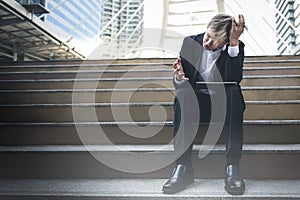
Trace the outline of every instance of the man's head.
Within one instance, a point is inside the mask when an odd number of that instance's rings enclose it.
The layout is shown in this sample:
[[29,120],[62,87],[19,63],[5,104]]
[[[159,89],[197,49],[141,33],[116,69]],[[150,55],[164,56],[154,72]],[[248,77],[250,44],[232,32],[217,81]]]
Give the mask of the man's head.
[[232,21],[235,18],[231,16],[226,14],[219,14],[215,16],[214,16],[208,24],[207,26],[207,30],[204,37],[203,42],[203,47],[208,50],[214,50],[218,49],[222,47],[227,43],[229,42],[229,38],[232,26]]

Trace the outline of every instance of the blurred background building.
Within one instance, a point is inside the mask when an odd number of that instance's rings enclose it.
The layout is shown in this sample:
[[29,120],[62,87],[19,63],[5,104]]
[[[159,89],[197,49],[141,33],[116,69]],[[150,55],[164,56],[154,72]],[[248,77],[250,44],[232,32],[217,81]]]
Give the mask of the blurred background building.
[[101,43],[105,45],[106,49],[104,55],[109,57],[111,54],[119,52],[115,50],[118,49],[132,49],[140,47],[142,43],[143,34],[144,26],[144,0],[134,0],[130,1],[124,0],[102,0],[102,16],[101,20],[102,28],[100,36],[101,40]]

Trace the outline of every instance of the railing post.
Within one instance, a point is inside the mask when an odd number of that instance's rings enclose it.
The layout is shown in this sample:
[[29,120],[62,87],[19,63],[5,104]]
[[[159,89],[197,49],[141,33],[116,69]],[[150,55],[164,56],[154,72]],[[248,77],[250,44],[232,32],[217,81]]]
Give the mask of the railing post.
[[218,9],[218,13],[224,13],[225,11],[224,0],[216,0],[217,5]]
[[[163,49],[164,43],[166,32],[168,20],[169,10],[169,0],[164,0],[163,3],[163,16],[162,21],[163,19],[162,26],[160,41],[159,46],[160,49]],[[164,53],[163,50],[161,52],[162,55]]]

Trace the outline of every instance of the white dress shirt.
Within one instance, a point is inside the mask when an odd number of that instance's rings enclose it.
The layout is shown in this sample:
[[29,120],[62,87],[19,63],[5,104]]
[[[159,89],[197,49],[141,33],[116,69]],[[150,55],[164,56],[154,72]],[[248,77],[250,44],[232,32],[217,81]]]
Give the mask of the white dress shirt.
[[[200,69],[198,69],[205,82],[210,82],[214,81],[214,72],[217,67],[216,66],[216,62],[220,56],[222,51],[226,50],[226,45],[224,46],[218,50],[215,50],[215,51],[203,49],[201,62]],[[238,46],[228,46],[228,50],[227,50],[230,57],[235,57],[238,55],[239,51],[239,50]],[[177,84],[181,84],[186,80],[178,80],[176,77],[177,73],[175,73],[175,81]]]

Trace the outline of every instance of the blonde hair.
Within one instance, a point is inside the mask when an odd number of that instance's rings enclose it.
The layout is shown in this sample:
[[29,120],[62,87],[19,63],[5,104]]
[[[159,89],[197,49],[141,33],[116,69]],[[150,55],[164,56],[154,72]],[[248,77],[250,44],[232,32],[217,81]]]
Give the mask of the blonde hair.
[[215,16],[214,16],[208,24],[207,27],[211,29],[213,35],[211,36],[213,37],[215,41],[222,43],[223,42],[229,42],[229,40],[232,24],[232,19],[234,19],[235,18],[231,16],[226,14],[219,14]]

